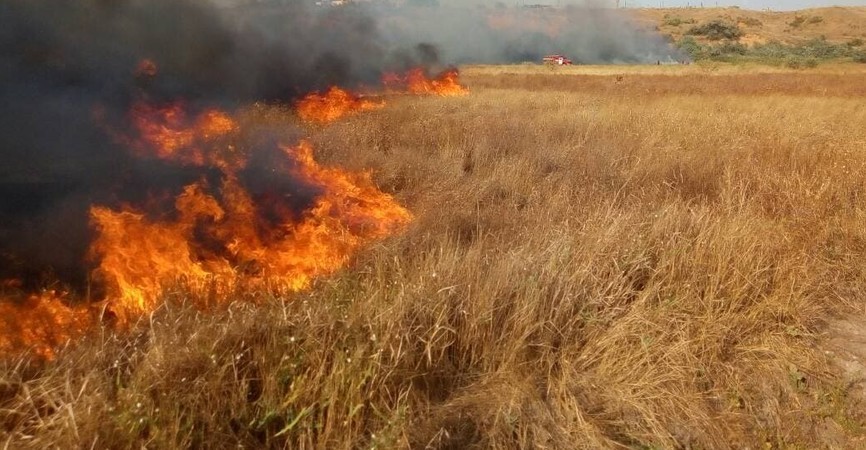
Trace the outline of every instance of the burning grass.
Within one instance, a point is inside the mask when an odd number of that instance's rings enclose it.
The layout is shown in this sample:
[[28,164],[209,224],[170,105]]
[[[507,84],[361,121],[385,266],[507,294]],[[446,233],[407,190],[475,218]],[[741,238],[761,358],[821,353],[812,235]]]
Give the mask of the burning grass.
[[[261,130],[264,124],[256,120],[240,123],[242,112],[232,113],[215,108],[196,110],[183,100],[155,102],[142,90],[128,112],[127,123],[109,122],[97,107],[93,119],[142,165],[158,163],[164,168],[194,172],[198,179],[174,189],[160,185],[160,176],[148,176],[139,188],[148,198],[137,202],[116,202],[114,207],[94,203],[88,210],[93,239],[89,244],[89,258],[95,269],[90,271],[86,296],[47,288],[35,293],[19,277],[3,280],[0,303],[7,325],[0,330],[0,358],[29,350],[46,360],[54,357],[54,348],[82,336],[102,321],[120,330],[157,309],[168,286],[178,285],[202,310],[232,302],[231,294],[239,292],[264,292],[271,295],[307,289],[315,277],[330,274],[343,267],[359,249],[400,229],[412,220],[412,214],[375,186],[367,170],[353,172],[320,166],[308,141],[288,146],[278,129]],[[304,122],[329,123],[347,115],[384,107],[384,101],[371,102],[334,85],[326,94],[311,93],[294,105],[299,118]],[[388,74],[388,91],[398,88],[411,94],[462,95],[468,91],[459,82],[456,68],[429,79],[423,69],[414,69],[402,77]],[[137,77],[156,77],[160,71],[154,62],[143,59],[134,72]],[[276,128],[294,128],[282,118]],[[90,303],[96,301],[102,305],[99,315]],[[93,286],[99,293],[90,295]]]
[[[386,103],[383,99],[375,100],[366,98],[335,86],[324,93],[313,92],[307,95],[296,103],[295,107],[298,115],[303,121],[310,123],[327,124],[348,116],[385,107]],[[435,76],[429,76],[423,68],[416,68],[408,71],[404,74],[387,73],[382,76],[382,83],[390,93],[407,93],[417,95],[457,96],[468,94],[468,89],[459,83],[459,72],[455,69],[448,69]]]
[[458,71],[455,69],[448,69],[433,77],[428,76],[422,68],[416,68],[410,70],[403,74],[393,73],[388,73],[384,75],[382,81],[385,86],[393,91],[406,91],[412,94],[420,95],[457,96],[467,95],[468,91],[466,87],[460,84]]
[[[0,309],[7,325],[0,329],[0,358],[31,350],[38,356],[51,359],[56,347],[81,337],[103,320],[119,330],[158,309],[169,286],[181,287],[203,309],[230,302],[237,291],[290,292],[306,289],[314,278],[341,269],[357,250],[402,228],[413,218],[410,213],[374,185],[367,171],[351,172],[319,165],[308,140],[292,146],[277,142],[254,143],[244,139],[240,122],[227,112],[214,109],[191,115],[182,101],[155,106],[141,100],[130,111],[132,134],[112,133],[145,163],[155,161],[198,171],[199,180],[185,185],[175,197],[147,185],[149,199],[139,204],[124,204],[117,208],[96,204],[89,207],[90,224],[95,234],[88,251],[95,264],[91,282],[102,292],[97,296],[74,295],[54,289],[28,294],[19,280],[11,279],[0,293]],[[256,167],[248,171],[255,158],[264,159],[268,174]],[[102,305],[100,315],[89,302],[96,300]]]
[[374,101],[361,98],[343,89],[336,87],[332,87],[325,94],[311,93],[297,103],[296,107],[299,117],[305,121],[315,123],[329,123],[348,115],[371,110],[380,109],[385,106],[384,101]]
[[[204,316],[191,307],[207,295],[179,288],[164,290],[162,306],[124,334],[94,333],[39,367],[8,360],[0,371],[0,433],[10,446],[152,447],[431,448],[651,448],[806,447],[857,448],[864,431],[855,400],[816,343],[828,316],[864,306],[866,241],[866,137],[861,74],[781,73],[750,92],[751,76],[685,77],[614,75],[572,80],[543,73],[505,76],[469,73],[466,79],[473,94],[457,98],[394,96],[378,114],[360,114],[312,131],[310,142],[326,166],[336,162],[350,170],[373,168],[370,181],[405,205],[417,218],[406,230],[355,255],[346,270],[312,282],[307,292],[283,293],[252,289],[232,293],[238,299],[255,298],[259,307],[239,301]],[[296,120],[292,111],[261,107],[243,120],[269,124]]]

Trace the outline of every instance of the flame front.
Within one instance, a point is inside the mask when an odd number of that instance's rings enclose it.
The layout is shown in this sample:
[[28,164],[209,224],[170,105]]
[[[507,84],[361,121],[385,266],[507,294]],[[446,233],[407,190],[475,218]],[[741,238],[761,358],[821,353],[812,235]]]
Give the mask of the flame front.
[[410,70],[403,75],[392,73],[387,73],[382,77],[382,81],[385,86],[394,89],[405,88],[409,93],[421,95],[460,96],[468,94],[468,89],[460,84],[459,79],[459,72],[455,69],[449,69],[430,79],[421,68],[415,68]]
[[36,356],[51,359],[55,353],[55,348],[73,339],[81,336],[94,325],[96,316],[90,308],[82,306],[69,306],[65,293],[53,290],[46,290],[36,294],[31,294],[23,298],[0,295],[0,323],[2,327],[0,334],[0,355],[9,354],[24,348],[30,348]]
[[206,110],[194,118],[189,118],[184,102],[173,102],[163,105],[156,105],[141,101],[134,104],[130,113],[131,121],[140,138],[131,142],[133,149],[141,156],[150,156],[186,164],[200,166],[207,164],[219,164],[219,159],[225,151],[215,151],[213,143],[220,138],[234,134],[240,130],[235,120],[226,113],[215,109]]
[[[199,114],[189,114],[183,103],[157,105],[141,102],[134,105],[130,114],[134,137],[118,138],[137,156],[212,173],[215,168],[221,177],[217,182],[203,178],[185,186],[175,198],[169,211],[154,211],[151,204],[112,208],[96,204],[90,208],[90,221],[96,234],[89,251],[97,266],[92,277],[105,293],[102,310],[115,318],[114,325],[122,327],[158,307],[171,289],[202,308],[229,301],[233,293],[259,292],[282,293],[306,289],[315,277],[332,273],[344,266],[361,246],[392,233],[410,221],[412,215],[389,195],[378,190],[368,173],[354,173],[316,163],[312,146],[304,140],[295,146],[278,146],[255,150],[269,152],[268,166],[250,168],[251,150],[241,144],[241,126],[232,116],[220,110],[207,110]],[[9,280],[0,288],[0,314],[5,323],[0,336],[0,355],[30,347],[37,355],[51,359],[54,347],[79,336],[98,323],[99,313],[89,306],[71,306],[67,294],[52,291],[26,296],[17,280]],[[244,171],[264,169],[279,187],[273,189],[266,183],[251,192],[247,185],[256,176]],[[294,187],[303,192],[303,201],[294,198]]]
[[356,95],[338,87],[331,87],[325,94],[311,93],[297,103],[296,108],[298,114],[305,122],[327,123],[332,122],[344,116],[364,111],[379,109],[386,105],[383,101],[377,102],[361,98]]
[[[128,132],[103,124],[104,114],[94,115],[111,137],[129,149],[130,155],[168,167],[195,181],[147,192],[145,204],[91,205],[88,215],[95,236],[88,251],[95,268],[91,275],[97,297],[75,302],[78,297],[59,290],[44,290],[27,295],[20,280],[0,280],[0,356],[28,348],[43,358],[52,358],[56,347],[98,325],[105,314],[115,319],[110,323],[121,328],[159,307],[166,297],[177,294],[202,308],[250,296],[233,294],[292,292],[308,288],[314,278],[336,272],[364,245],[394,232],[412,220],[411,213],[374,185],[370,172],[355,173],[317,164],[311,143],[260,145],[233,115],[218,109],[207,109],[194,114],[184,101],[154,103],[143,92],[130,109]],[[334,86],[324,94],[310,94],[296,104],[299,117],[306,122],[327,123],[349,114],[383,107],[385,102],[368,100]],[[386,75],[382,81],[390,90],[396,85],[412,94],[461,95],[468,91],[459,84],[457,70],[449,70],[430,80],[420,68],[401,75]],[[133,72],[143,88],[159,73],[156,63],[144,59]]]
[[100,261],[96,273],[107,289],[112,312],[124,320],[151,311],[159,305],[163,290],[169,286],[182,285],[192,298],[208,302],[224,297],[238,288],[295,291],[308,287],[314,277],[331,273],[342,267],[359,247],[375,239],[386,236],[411,220],[411,215],[390,196],[378,190],[367,173],[353,173],[321,166],[314,160],[312,146],[305,141],[294,147],[286,146],[275,150],[278,162],[271,170],[281,170],[280,176],[316,194],[306,210],[296,211],[279,198],[280,192],[253,195],[245,188],[240,172],[245,168],[248,155],[235,151],[231,142],[239,130],[237,123],[225,113],[209,110],[191,120],[183,109],[140,106],[134,114],[140,138],[135,147],[140,151],[148,150],[151,157],[180,163],[217,167],[223,173],[220,185],[214,188],[204,181],[187,185],[175,200],[171,219],[151,220],[144,212],[131,207],[115,210],[100,206],[91,207],[91,220],[97,235],[91,249],[94,259]]

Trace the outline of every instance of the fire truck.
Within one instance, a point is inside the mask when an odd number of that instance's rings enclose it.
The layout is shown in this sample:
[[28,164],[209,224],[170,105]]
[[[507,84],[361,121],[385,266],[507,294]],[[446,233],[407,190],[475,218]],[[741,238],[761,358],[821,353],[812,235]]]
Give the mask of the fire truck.
[[573,64],[572,60],[571,60],[566,57],[562,55],[554,54],[556,55],[548,55],[543,57],[543,63],[549,65],[571,65]]

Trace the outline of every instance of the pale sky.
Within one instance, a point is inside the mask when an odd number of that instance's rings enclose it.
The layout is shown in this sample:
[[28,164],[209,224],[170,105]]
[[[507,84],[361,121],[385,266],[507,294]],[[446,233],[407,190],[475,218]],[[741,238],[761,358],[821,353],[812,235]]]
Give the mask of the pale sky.
[[700,6],[702,2],[704,6],[738,6],[749,9],[764,9],[769,8],[775,10],[787,10],[829,6],[866,6],[866,0],[621,0],[621,3],[626,2],[631,6],[646,6],[657,7],[661,5],[667,7],[688,6]]
[[[755,9],[792,10],[808,8],[832,6],[866,6],[866,0],[620,0],[621,5],[640,7],[658,7],[703,6],[707,7],[716,6],[739,6],[746,9]],[[528,4],[533,3],[554,5],[559,4],[579,4],[588,1],[608,2],[612,4],[617,0],[498,0],[506,4]],[[494,4],[497,0],[440,0],[440,3],[447,4],[471,3]]]

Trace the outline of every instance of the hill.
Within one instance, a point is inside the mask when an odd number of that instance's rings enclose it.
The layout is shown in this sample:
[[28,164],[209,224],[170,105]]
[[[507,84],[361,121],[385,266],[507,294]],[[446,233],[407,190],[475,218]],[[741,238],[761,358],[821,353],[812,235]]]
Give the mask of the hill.
[[648,8],[635,10],[638,20],[651,27],[657,27],[660,32],[678,41],[695,26],[717,20],[737,24],[744,34],[739,41],[745,44],[763,43],[775,41],[791,45],[823,37],[829,42],[845,43],[859,39],[866,39],[866,7],[833,7],[781,12],[747,10],[735,8]]

